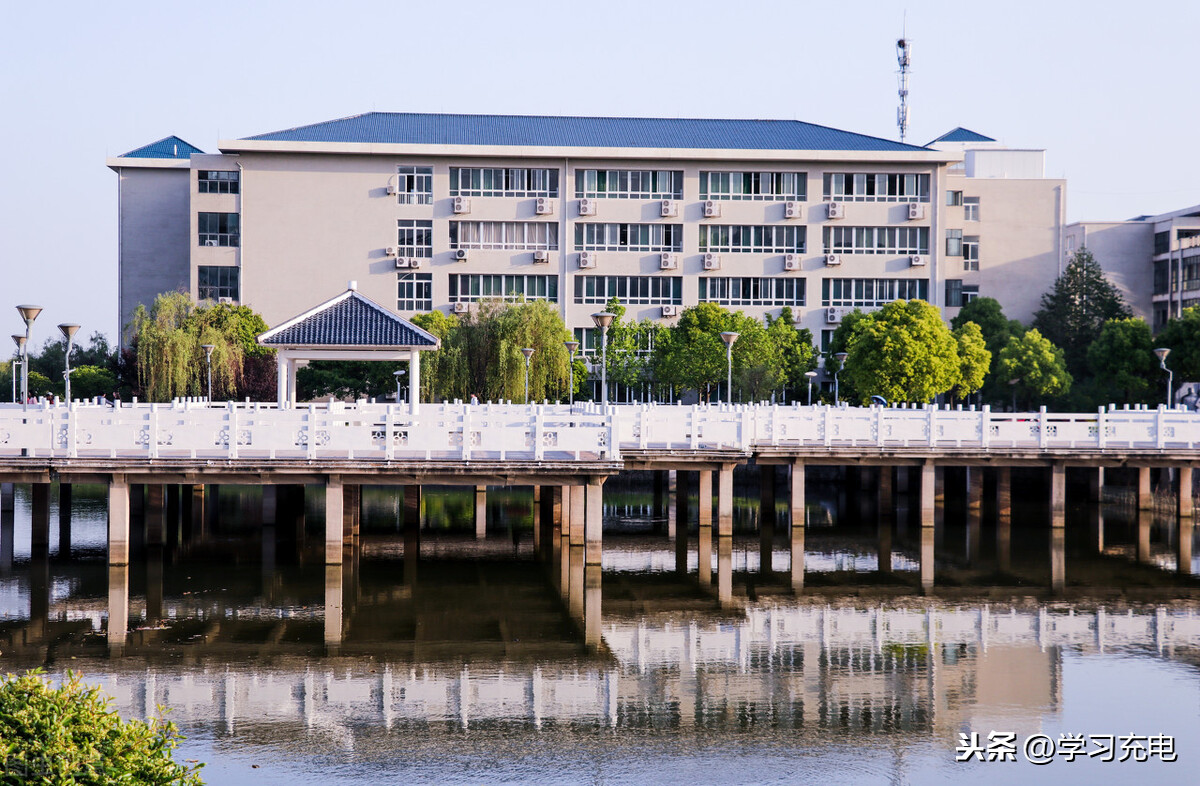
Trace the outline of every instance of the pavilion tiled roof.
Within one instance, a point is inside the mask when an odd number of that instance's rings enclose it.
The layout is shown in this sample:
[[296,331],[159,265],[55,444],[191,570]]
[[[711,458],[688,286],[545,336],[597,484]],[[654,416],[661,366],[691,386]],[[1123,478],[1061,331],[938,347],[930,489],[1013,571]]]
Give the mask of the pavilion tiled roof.
[[371,349],[409,348],[414,347],[435,349],[439,343],[437,338],[351,288],[340,295],[262,334],[258,340],[261,345],[272,347],[295,347],[299,346]]

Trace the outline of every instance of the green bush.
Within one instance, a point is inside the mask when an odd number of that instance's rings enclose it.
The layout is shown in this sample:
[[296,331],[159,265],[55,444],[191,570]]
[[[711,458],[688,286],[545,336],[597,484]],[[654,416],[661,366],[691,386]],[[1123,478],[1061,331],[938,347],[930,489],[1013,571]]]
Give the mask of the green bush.
[[80,674],[68,672],[60,687],[54,687],[38,670],[21,676],[7,674],[0,683],[0,786],[23,784],[179,784],[187,786],[204,783],[197,774],[201,766],[173,762],[172,753],[181,738],[174,724],[159,719],[123,721],[97,688],[84,685]]

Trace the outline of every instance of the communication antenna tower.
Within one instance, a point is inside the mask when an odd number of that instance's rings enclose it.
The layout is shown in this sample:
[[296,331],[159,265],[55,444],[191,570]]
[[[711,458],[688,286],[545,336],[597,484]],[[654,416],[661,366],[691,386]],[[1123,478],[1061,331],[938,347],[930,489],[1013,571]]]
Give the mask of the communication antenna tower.
[[905,37],[901,37],[896,44],[898,65],[899,63],[898,80],[899,105],[897,112],[897,125],[899,129],[900,142],[904,142],[909,119],[908,95],[909,91],[909,72],[911,57],[911,41]]

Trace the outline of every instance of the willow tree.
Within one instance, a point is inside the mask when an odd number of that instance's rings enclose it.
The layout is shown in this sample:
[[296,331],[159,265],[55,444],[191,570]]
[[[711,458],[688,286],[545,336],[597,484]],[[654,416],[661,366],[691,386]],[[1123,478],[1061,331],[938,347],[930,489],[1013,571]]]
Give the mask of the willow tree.
[[209,364],[204,345],[212,345],[211,364],[213,398],[235,397],[242,384],[244,364],[248,355],[266,355],[270,352],[256,346],[253,338],[267,329],[263,320],[248,307],[223,305],[197,307],[185,293],[174,292],[157,295],[149,310],[139,304],[130,323],[131,343],[136,349],[138,383],[142,397],[150,401],[168,401],[175,397],[206,395]]
[[529,370],[529,396],[531,401],[565,398],[569,373],[568,353],[563,343],[573,338],[555,309],[548,302],[540,300],[523,301],[482,300],[458,325],[450,330],[442,351],[446,351],[454,366],[452,390],[455,396],[464,399],[474,394],[485,400],[521,400],[524,393],[525,361],[521,348],[534,348]]

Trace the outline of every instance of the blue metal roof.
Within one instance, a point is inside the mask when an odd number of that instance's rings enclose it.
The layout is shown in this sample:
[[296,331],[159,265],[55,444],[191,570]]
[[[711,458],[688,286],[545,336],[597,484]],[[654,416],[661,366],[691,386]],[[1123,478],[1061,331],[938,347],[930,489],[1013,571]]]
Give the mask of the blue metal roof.
[[192,154],[204,154],[202,150],[190,144],[176,136],[170,136],[123,154],[121,158],[185,159],[189,159]]
[[940,142],[994,142],[997,140],[961,127],[957,127],[929,143],[930,145]]
[[266,346],[280,347],[311,346],[357,348],[436,347],[439,341],[433,336],[353,290],[348,291],[307,313],[259,336],[259,343]]
[[245,138],[257,141],[455,145],[776,150],[921,151],[925,148],[798,121],[784,120],[692,119],[473,115],[374,112]]

